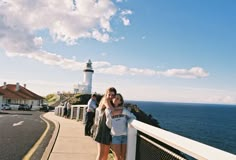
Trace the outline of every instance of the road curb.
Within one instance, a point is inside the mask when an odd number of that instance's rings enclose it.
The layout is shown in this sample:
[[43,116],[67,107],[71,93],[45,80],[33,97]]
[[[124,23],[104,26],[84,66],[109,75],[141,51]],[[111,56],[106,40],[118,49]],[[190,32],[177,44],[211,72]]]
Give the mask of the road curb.
[[27,153],[23,158],[23,160],[30,160],[30,159],[37,149],[45,137],[48,132],[50,128],[49,122],[44,119],[46,118],[43,118],[40,114],[40,118],[46,122],[47,126],[45,130],[38,140],[37,141],[33,146]]
[[0,114],[10,114],[6,112],[1,112],[0,110]]
[[44,119],[47,120],[52,121],[54,123],[55,127],[54,132],[53,130],[53,134],[48,144],[48,145],[45,150],[41,159],[42,160],[48,160],[55,144],[60,128],[60,126],[59,122],[52,119],[50,119],[46,118],[43,114]]

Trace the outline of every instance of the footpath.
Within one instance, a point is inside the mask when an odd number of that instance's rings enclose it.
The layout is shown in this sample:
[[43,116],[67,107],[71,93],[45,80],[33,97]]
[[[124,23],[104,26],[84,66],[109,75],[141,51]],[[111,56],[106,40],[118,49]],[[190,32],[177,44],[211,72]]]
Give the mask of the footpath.
[[55,115],[54,112],[49,112],[45,114],[44,115],[45,118],[50,120],[55,123],[56,127],[54,133],[46,151],[42,159],[55,160],[94,160],[96,159],[97,151],[97,147],[96,143],[92,138],[88,136],[84,136],[84,126],[82,122],[64,118]]

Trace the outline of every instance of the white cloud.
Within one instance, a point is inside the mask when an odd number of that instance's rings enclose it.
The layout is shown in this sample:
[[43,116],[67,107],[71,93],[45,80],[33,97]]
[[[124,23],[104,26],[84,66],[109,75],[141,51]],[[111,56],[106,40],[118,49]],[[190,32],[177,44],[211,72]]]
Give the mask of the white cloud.
[[75,0],[71,1],[63,0],[62,1],[52,0],[48,1],[44,0],[40,1],[22,0],[17,1],[13,0],[9,0],[4,2],[0,1],[0,47],[4,50],[7,55],[12,57],[17,56],[21,56],[34,59],[49,65],[56,65],[66,69],[76,70],[81,68],[81,62],[75,61],[75,58],[69,59],[64,58],[57,54],[48,52],[42,49],[43,39],[44,38],[36,36],[37,31],[41,31],[48,30],[55,42],[62,41],[70,45],[74,45],[79,38],[91,38],[104,43],[111,40],[118,41],[124,39],[124,37],[116,38],[111,38],[110,34],[112,31],[110,24],[111,19],[116,14],[117,8],[111,0],[102,0],[98,1],[90,0]]
[[124,26],[129,26],[130,24],[130,20],[125,16],[130,15],[132,15],[134,13],[130,10],[122,10],[120,13],[120,17],[122,21]]
[[123,0],[116,0],[117,3],[119,3],[123,2]]
[[42,46],[43,42],[43,41],[42,37],[36,37],[33,39],[35,46],[40,47]]
[[[96,68],[97,73],[107,74],[120,75],[131,75],[136,76],[134,75],[151,76],[159,76],[174,77],[188,79],[203,78],[208,76],[210,74],[203,69],[204,68],[199,67],[195,67],[188,69],[170,69],[166,71],[158,71],[150,69],[131,68],[126,67],[128,66],[120,65],[112,65],[112,64],[103,62],[99,67],[93,67]],[[104,65],[105,63],[106,65]],[[110,64],[108,65],[106,64]]]
[[122,15],[120,16],[131,15],[134,13],[130,10],[122,10],[120,14]]
[[[5,53],[9,56],[13,57],[16,56],[20,56],[34,59],[48,65],[55,65],[65,69],[76,70],[82,70],[85,62],[78,62],[75,58],[69,59],[55,53],[51,53],[41,49],[43,42],[42,37],[36,36],[36,32],[47,29],[54,39],[56,41],[62,41],[68,44],[76,44],[76,41],[80,38],[92,38],[104,43],[110,40],[118,41],[126,38],[123,37],[117,38],[115,39],[110,37],[110,33],[112,29],[110,25],[111,18],[116,14],[117,9],[111,0],[99,0],[101,1],[87,0],[62,1],[52,0],[48,1],[44,0],[40,1],[22,0],[17,1],[13,0],[10,0],[0,3],[0,48],[4,49]],[[132,68],[122,65],[114,65],[107,62],[93,62],[94,67],[98,73],[122,75],[146,75],[150,76],[159,75],[172,77],[189,78],[196,78],[208,76],[208,73],[198,66],[190,69],[170,69],[166,71],[158,71],[150,69],[144,69]],[[123,20],[124,25],[129,25],[130,21],[126,16],[134,13],[130,10],[121,10],[120,16]]]
[[24,52],[37,49],[37,44],[35,47],[34,41],[36,32],[42,30],[48,30],[50,34],[55,41],[62,41],[67,43],[71,45],[76,44],[76,41],[80,38],[92,38],[102,42],[107,42],[111,39],[109,33],[113,31],[110,25],[111,18],[116,14],[117,8],[111,0],[102,0],[98,1],[90,0],[76,0],[72,1],[62,0],[63,1],[52,0],[48,1],[44,0],[40,1],[22,0],[17,1],[13,0],[8,0],[0,3],[0,47],[8,51]]
[[92,33],[92,37],[97,40],[106,43],[104,42],[108,42],[110,38],[108,34],[106,33],[104,33],[104,34],[96,30],[95,29]]
[[121,18],[123,22],[124,26],[129,26],[130,24],[130,20],[125,17],[121,17]]
[[[166,71],[158,71],[150,69],[130,68],[126,66],[122,65],[115,65],[105,61],[94,61],[96,62],[91,62],[93,63],[93,67],[96,71],[96,73],[115,75],[129,75],[136,76],[134,75],[151,76],[160,76],[174,77],[191,79],[198,78],[203,78],[208,76],[209,74],[203,68],[199,67],[195,67],[188,69],[170,69]],[[82,62],[76,61],[76,57],[72,57],[72,59],[65,58],[60,55],[43,51],[36,51],[38,52],[24,53],[7,52],[6,54],[11,57],[18,56],[26,57],[29,58],[34,59],[48,65],[51,65],[58,66],[64,69],[75,70],[83,70],[84,67],[86,62]]]
[[75,59],[74,58],[70,59],[68,59],[56,54],[43,51],[36,51],[34,52],[22,53],[16,52],[18,53],[12,52],[6,52],[7,55],[11,57],[18,56],[30,58],[36,60],[45,64],[50,65],[58,66],[64,69],[75,70],[83,70],[85,62],[81,62],[75,61]]
[[99,61],[97,62],[93,62],[92,61],[94,70],[95,68],[98,69],[104,67],[108,67],[113,66],[108,62],[103,61]]
[[116,38],[112,38],[113,41],[118,42],[121,40],[124,40],[125,38],[123,35],[122,37]]
[[188,79],[195,78],[201,78],[206,77],[210,74],[203,69],[204,68],[198,67],[192,67],[194,68],[186,69],[168,69],[167,71],[163,71],[157,72],[157,74],[166,76],[171,77],[188,78]]
[[[171,101],[188,102],[192,102],[197,103],[201,102],[202,103],[208,103],[227,104],[235,104],[236,102],[236,94],[234,91],[225,89],[213,88],[199,88],[193,87],[177,86],[165,86],[165,89],[163,88],[161,93],[160,94],[165,97],[169,97]],[[170,90],[164,95],[163,91]],[[171,95],[172,93],[172,97],[171,99]]]
[[107,74],[119,75],[123,75],[128,73],[128,68],[126,66],[120,65],[112,65],[108,67],[103,67],[96,69],[97,74],[98,73]]
[[156,75],[156,71],[155,70],[147,69],[142,69],[134,68],[130,68],[129,71],[130,74],[133,75],[143,75],[152,76]]
[[208,97],[206,101],[210,103],[214,103],[229,104],[235,104],[236,102],[236,98],[232,96],[226,95],[219,95],[217,96],[216,95]]

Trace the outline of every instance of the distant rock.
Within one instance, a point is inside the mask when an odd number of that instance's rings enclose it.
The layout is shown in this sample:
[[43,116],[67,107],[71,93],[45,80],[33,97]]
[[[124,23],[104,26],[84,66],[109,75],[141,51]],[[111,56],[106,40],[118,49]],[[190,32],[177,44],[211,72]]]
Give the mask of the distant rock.
[[124,104],[127,109],[129,110],[136,116],[137,120],[138,120],[145,123],[156,127],[161,128],[158,121],[151,116],[153,115],[148,114],[150,115],[148,115],[139,108],[136,104],[126,103]]

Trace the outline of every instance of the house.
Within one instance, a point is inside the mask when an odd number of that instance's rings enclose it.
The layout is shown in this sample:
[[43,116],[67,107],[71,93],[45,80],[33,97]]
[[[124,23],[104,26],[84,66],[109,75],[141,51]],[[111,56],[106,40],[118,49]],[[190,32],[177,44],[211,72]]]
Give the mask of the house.
[[[18,104],[28,104],[30,107],[32,104],[32,107],[37,108],[37,106],[39,107],[43,102],[43,100],[44,98],[31,91],[26,88],[26,84],[23,85],[25,86],[21,86],[19,83],[13,84],[7,84],[5,81],[3,86],[0,86],[0,104],[2,99],[2,104],[13,104],[11,105]],[[1,97],[2,95],[2,98]]]

